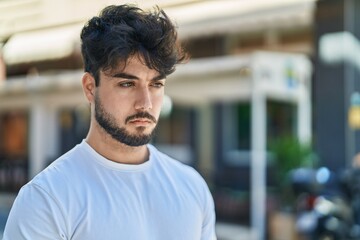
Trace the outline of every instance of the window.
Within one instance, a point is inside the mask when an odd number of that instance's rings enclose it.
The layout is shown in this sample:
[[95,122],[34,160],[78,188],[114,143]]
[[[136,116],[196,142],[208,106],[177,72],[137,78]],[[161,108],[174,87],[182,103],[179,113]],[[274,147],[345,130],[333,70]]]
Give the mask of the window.
[[27,182],[28,178],[27,174],[28,170],[28,114],[24,111],[14,111],[10,112],[7,112],[0,115],[0,191],[11,192],[16,192]]
[[180,161],[190,165],[194,165],[195,164],[194,160],[196,159],[194,155],[195,153],[195,113],[194,109],[190,108],[182,107],[178,106],[174,106],[169,116],[160,118],[156,132],[153,142],[160,150],[172,157]]

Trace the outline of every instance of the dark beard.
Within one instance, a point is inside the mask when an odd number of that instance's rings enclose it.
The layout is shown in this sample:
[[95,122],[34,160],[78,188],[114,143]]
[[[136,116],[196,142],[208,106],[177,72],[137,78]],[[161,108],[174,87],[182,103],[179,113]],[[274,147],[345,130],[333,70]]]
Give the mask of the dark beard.
[[[95,118],[98,123],[111,137],[119,142],[129,146],[135,147],[144,145],[150,142],[154,134],[154,130],[149,134],[142,134],[146,127],[137,127],[139,134],[135,135],[136,134],[131,134],[123,127],[118,127],[114,118],[110,113],[106,112],[102,105],[98,96],[98,94],[95,94]],[[134,115],[127,118],[126,122],[132,119],[137,118],[146,117],[152,121],[156,123],[156,119],[148,113],[144,112],[139,113]]]

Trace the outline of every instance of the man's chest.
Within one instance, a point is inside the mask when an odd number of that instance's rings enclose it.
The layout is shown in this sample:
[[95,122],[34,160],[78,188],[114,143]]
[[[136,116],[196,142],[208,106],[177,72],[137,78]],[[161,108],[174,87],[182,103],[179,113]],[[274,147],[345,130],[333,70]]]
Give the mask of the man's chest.
[[81,207],[76,215],[76,226],[72,230],[72,239],[131,239],[135,240],[152,239],[156,240],[181,239],[200,239],[202,224],[202,211],[198,201],[186,189],[176,188],[174,189],[168,186],[144,185],[138,185],[132,186],[126,185],[126,186],[115,188],[111,191],[94,191],[84,202],[85,206]]

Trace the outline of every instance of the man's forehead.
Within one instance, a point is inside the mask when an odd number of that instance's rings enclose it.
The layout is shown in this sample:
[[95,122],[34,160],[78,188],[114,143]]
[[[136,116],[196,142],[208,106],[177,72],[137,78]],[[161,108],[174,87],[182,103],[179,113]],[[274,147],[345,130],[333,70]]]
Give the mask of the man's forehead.
[[159,72],[152,68],[147,65],[145,59],[142,55],[138,54],[134,54],[125,59],[126,60],[120,59],[114,64],[105,68],[101,70],[106,74],[110,74],[120,72],[126,72],[131,71],[129,72],[138,71],[142,69],[145,70],[150,70],[157,74],[161,74]]

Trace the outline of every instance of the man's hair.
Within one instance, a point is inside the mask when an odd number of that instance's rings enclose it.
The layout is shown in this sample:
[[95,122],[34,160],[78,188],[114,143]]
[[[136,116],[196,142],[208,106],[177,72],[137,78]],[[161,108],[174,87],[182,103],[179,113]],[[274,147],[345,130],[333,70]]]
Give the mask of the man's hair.
[[103,9],[98,17],[94,17],[87,22],[83,28],[81,34],[81,48],[84,64],[84,70],[94,76],[97,87],[99,84],[99,71],[115,68],[120,63],[126,65],[127,60],[132,56],[138,54],[143,58],[144,62],[150,69],[154,69],[165,76],[171,74],[175,69],[175,65],[183,61],[187,57],[177,42],[177,33],[175,27],[164,11],[156,7],[153,12],[146,12],[135,6],[131,5],[122,5],[116,6],[112,5]]

